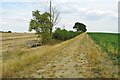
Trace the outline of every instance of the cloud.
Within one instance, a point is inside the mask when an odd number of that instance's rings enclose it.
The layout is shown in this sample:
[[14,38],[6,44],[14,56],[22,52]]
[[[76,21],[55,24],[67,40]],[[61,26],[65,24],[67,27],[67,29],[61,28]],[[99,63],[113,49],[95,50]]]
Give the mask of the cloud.
[[81,13],[86,19],[93,20],[105,19],[106,17],[113,18],[117,18],[118,16],[117,17],[117,12],[111,11],[107,10],[109,11],[100,10],[99,8],[99,10],[95,8],[80,8],[82,9],[78,9],[78,13]]
[[[28,31],[28,27],[29,23],[28,25],[29,21],[25,18],[5,18],[1,20],[3,21],[2,24],[2,29],[5,30],[9,30],[13,31],[22,32],[20,31],[24,32]],[[0,24],[1,24],[1,23],[0,22]]]
[[[105,1],[99,0],[52,0],[52,5],[57,8],[60,12],[61,19],[58,25],[55,26],[61,26],[61,28],[64,24],[66,27],[66,29],[71,30],[75,22],[81,22],[87,25],[88,31],[107,31],[116,32],[117,30],[117,17],[118,19],[117,12],[117,8],[118,0],[103,0]],[[49,0],[13,0],[1,0],[0,6],[2,3],[2,10],[0,7],[0,17],[2,14],[2,20],[0,20],[0,24],[2,24],[3,30],[12,29],[10,30],[19,31],[28,31],[29,20],[32,18],[32,11],[36,9],[38,9],[43,12],[48,11],[49,9]]]

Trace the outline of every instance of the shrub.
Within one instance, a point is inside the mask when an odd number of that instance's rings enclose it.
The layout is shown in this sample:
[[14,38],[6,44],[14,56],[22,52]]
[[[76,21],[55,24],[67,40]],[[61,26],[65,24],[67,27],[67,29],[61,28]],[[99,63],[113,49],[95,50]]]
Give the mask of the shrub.
[[67,40],[72,38],[80,34],[80,32],[68,31],[65,29],[63,29],[57,28],[53,34],[53,38],[59,40]]

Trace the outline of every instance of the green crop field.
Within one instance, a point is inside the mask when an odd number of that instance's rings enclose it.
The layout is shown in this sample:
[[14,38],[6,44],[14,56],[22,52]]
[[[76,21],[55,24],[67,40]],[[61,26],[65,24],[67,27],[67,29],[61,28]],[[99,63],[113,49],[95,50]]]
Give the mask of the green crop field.
[[120,50],[119,45],[120,47],[119,38],[120,34],[114,33],[88,33],[93,40],[96,44],[100,45],[100,46],[102,50],[103,51],[107,53],[108,53],[109,57],[116,63],[119,63],[120,61],[120,55],[118,53]]

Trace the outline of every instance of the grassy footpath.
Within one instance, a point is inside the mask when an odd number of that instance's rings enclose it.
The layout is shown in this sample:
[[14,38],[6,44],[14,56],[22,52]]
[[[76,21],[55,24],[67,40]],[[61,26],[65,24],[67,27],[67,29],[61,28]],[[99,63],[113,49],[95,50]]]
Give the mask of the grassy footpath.
[[115,64],[119,64],[120,62],[120,55],[118,53],[120,50],[119,45],[120,47],[120,43],[117,41],[119,41],[118,38],[120,35],[120,34],[114,33],[88,33],[93,40],[96,44],[100,45],[100,46],[102,50],[103,51],[107,53],[108,53],[108,54],[110,57],[115,63]]
[[[19,76],[18,73],[19,72],[23,70],[27,67],[28,69],[31,65],[32,66],[36,64],[41,60],[42,60],[41,63],[44,59],[43,58],[47,55],[45,54],[49,55],[46,53],[48,53],[52,50],[53,52],[53,47],[55,51],[56,50],[56,46],[55,45],[56,45],[60,42],[62,41],[54,40],[53,43],[50,43],[50,44],[38,47],[34,48],[27,48],[25,42],[31,40],[36,40],[36,36],[35,38],[31,38],[31,37],[26,39],[26,38],[21,37],[24,36],[24,34],[20,33],[22,34],[19,33],[19,34],[10,33],[12,34],[3,34],[2,38],[6,38],[10,36],[16,37],[20,37],[19,39],[4,40],[1,42],[3,42],[2,46],[4,51],[2,51],[3,55],[2,56],[3,63],[2,64],[3,69],[2,72],[2,77],[12,77]],[[52,58],[54,56],[48,56]],[[27,37],[27,33],[25,34]],[[34,34],[31,35],[35,36]],[[54,45],[49,45],[52,44]],[[28,35],[30,35],[29,33]]]

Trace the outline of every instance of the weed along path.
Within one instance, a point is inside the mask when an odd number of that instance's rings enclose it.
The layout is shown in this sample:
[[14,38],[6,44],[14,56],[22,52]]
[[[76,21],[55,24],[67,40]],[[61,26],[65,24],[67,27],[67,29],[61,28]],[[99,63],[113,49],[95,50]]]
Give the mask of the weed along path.
[[[105,78],[118,77],[117,74],[117,66],[113,65],[112,61],[108,58],[106,54],[101,51],[94,43],[89,36],[85,33],[82,34],[70,40],[64,42],[55,46],[51,49],[51,51],[46,52],[44,56],[42,56],[40,62],[38,63],[37,70],[33,71],[35,72],[31,74],[31,77],[38,78],[90,78],[103,77]],[[35,67],[34,69],[36,69]]]

